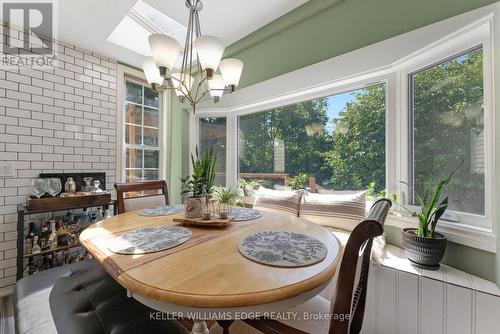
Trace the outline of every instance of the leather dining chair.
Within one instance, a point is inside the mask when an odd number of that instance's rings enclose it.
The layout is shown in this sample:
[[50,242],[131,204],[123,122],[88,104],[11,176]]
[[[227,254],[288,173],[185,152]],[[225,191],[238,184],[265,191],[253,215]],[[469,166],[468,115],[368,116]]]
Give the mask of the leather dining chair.
[[126,183],[114,184],[117,194],[117,213],[120,214],[130,211],[142,209],[154,206],[161,206],[169,204],[167,183],[163,180],[157,181],[149,181],[133,183]]
[[337,278],[336,288],[331,303],[322,297],[318,296],[303,304],[289,311],[295,311],[300,315],[304,312],[319,312],[332,314],[331,320],[304,320],[282,321],[264,319],[244,320],[247,324],[263,333],[274,334],[278,333],[293,334],[303,334],[307,333],[316,334],[356,334],[361,331],[364,315],[368,277],[373,239],[383,234],[385,220],[392,203],[387,199],[381,199],[374,203],[367,216],[353,230],[346,245]]

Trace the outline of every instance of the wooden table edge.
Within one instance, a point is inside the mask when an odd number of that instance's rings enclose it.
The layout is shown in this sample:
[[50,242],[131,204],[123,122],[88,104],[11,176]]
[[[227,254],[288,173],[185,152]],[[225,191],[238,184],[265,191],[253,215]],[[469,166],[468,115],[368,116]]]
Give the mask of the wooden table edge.
[[[111,276],[121,285],[132,293],[140,296],[144,298],[151,299],[184,307],[203,308],[224,308],[243,307],[267,304],[292,298],[312,290],[324,284],[334,277],[343,254],[344,249],[339,239],[325,227],[303,218],[302,219],[322,227],[334,238],[338,246],[338,251],[334,261],[327,267],[313,277],[294,283],[285,287],[276,288],[264,291],[238,294],[214,295],[205,295],[184,293],[180,293],[168,290],[164,290],[138,281],[131,276],[115,267],[113,261],[107,260],[109,258],[101,254],[96,250],[92,242],[92,239],[80,240],[82,244]],[[82,239],[84,233],[79,237]]]
[[152,299],[185,307],[202,308],[227,308],[251,306],[271,303],[292,298],[318,287],[332,279],[335,274],[344,250],[340,241],[335,235],[331,234],[338,243],[339,250],[333,263],[315,276],[311,278],[298,282],[283,288],[278,288],[264,291],[241,294],[221,295],[217,296],[181,293],[177,293],[169,290],[162,290],[152,286],[139,282],[125,272],[113,277],[125,288],[134,294],[140,295],[144,298]]

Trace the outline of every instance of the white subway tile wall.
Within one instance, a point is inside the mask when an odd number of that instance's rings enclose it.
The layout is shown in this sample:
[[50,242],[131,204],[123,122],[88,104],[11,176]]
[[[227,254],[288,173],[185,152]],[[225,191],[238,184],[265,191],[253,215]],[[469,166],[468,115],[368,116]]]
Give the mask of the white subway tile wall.
[[41,70],[29,68],[0,69],[0,161],[10,161],[15,163],[15,176],[11,178],[0,178],[0,288],[14,284],[16,280],[16,237],[17,205],[26,202],[26,197],[31,191],[31,179],[43,172],[105,172],[107,176],[106,182],[108,189],[112,188],[115,181],[116,159],[116,77],[117,65],[116,61],[76,47],[63,44],[56,44],[58,67]]

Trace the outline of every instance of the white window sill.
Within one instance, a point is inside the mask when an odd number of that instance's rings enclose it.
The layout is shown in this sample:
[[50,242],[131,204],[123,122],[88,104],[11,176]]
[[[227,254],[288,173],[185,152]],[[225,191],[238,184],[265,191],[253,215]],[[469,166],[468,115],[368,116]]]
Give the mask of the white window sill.
[[397,247],[392,245],[386,245],[381,265],[386,267],[418,276],[424,277],[473,290],[496,296],[500,296],[500,290],[495,283],[489,281],[465,272],[442,264],[438,270],[429,270],[418,268],[412,265],[404,253],[403,249]]
[[[440,221],[436,227],[436,231],[444,234],[449,241],[475,248],[494,253],[496,253],[496,239],[494,233],[469,226],[465,226],[460,224],[443,221]],[[409,217],[391,213],[386,220],[386,224],[400,228],[415,227],[417,226],[417,218],[413,217]]]

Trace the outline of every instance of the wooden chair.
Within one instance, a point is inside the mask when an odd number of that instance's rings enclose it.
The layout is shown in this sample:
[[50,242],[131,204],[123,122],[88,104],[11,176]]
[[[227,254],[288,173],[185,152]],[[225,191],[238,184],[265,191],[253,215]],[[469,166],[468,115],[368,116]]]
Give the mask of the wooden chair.
[[[363,323],[368,277],[373,239],[383,234],[384,223],[392,202],[387,199],[381,199],[374,204],[365,219],[355,227],[350,236],[346,245],[337,278],[336,290],[331,303],[322,297],[318,296],[295,309],[294,311],[323,312],[332,314],[331,321],[322,324],[321,330],[310,327],[317,326],[320,320],[281,322],[274,320],[244,320],[247,324],[263,333],[275,334],[279,333],[292,334],[356,334],[360,332]],[[300,317],[304,313],[297,312]]]
[[114,184],[117,194],[117,213],[119,214],[135,210],[142,209],[154,206],[169,205],[167,183],[163,180],[159,181],[149,181],[134,183],[130,183]]

